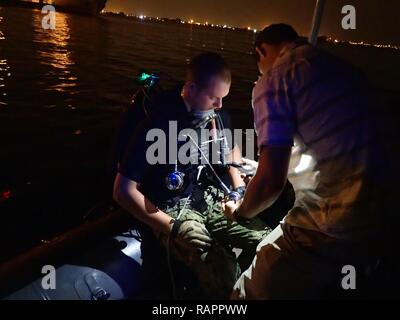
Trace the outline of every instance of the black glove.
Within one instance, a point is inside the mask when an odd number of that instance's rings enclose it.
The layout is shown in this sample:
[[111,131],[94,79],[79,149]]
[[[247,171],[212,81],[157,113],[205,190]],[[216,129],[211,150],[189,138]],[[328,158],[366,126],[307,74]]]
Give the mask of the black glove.
[[203,224],[194,220],[188,220],[184,221],[174,220],[170,236],[175,242],[190,250],[195,251],[203,251],[211,247],[212,241],[210,235]]

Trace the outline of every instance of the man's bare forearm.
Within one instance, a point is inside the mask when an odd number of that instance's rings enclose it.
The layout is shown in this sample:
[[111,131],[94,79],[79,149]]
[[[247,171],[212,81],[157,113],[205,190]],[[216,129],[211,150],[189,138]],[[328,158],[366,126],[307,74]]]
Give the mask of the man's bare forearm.
[[171,217],[164,212],[160,210],[137,189],[137,184],[129,182],[125,177],[118,175],[115,182],[114,199],[126,210],[135,217],[149,226],[155,231],[161,232],[168,235],[172,227],[170,223]]
[[286,183],[287,178],[287,174],[290,157],[291,146],[276,147],[266,146],[260,150],[260,155],[258,167],[255,175],[249,183],[242,203],[239,209],[240,216],[247,218],[252,218],[273,204],[279,197]]
[[245,186],[245,183],[240,175],[240,173],[238,169],[231,167],[229,169],[229,173],[233,188],[237,188],[243,186]]
[[[242,178],[238,169],[233,167],[229,167],[229,173],[231,180],[233,188],[236,188],[241,186],[245,186],[245,184]],[[238,146],[236,144],[235,146],[232,150],[228,158],[229,161],[234,162],[240,163],[242,158],[241,152]]]
[[283,187],[277,186],[266,186],[264,182],[256,174],[250,181],[247,187],[246,191],[245,196],[239,210],[240,212],[240,216],[248,219],[253,218],[263,211],[269,207],[277,200],[279,196],[282,191]]

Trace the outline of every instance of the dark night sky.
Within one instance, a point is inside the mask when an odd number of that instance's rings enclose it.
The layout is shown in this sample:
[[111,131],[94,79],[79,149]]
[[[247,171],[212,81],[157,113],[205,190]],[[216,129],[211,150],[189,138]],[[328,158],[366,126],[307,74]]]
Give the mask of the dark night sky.
[[[302,35],[308,35],[311,22],[315,0],[108,0],[107,10],[161,17],[192,19],[196,21],[247,27],[248,26],[259,29],[271,23],[280,22],[286,22],[293,25]],[[364,41],[375,43],[387,43],[400,45],[400,24],[399,20],[400,6],[400,0],[327,0],[322,27],[320,33],[343,40]],[[342,16],[341,9],[344,5],[352,5],[356,8],[357,18],[357,30],[342,30],[341,25]]]

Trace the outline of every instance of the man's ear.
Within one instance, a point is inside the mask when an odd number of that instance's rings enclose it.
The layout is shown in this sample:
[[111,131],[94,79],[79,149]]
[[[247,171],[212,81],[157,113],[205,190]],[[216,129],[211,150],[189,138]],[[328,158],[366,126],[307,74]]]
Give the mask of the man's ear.
[[261,43],[260,48],[261,54],[262,52],[263,57],[267,57],[266,56],[268,52],[269,46],[265,43]]
[[265,57],[265,50],[261,49],[263,48],[255,47],[255,50],[259,56],[260,59]]

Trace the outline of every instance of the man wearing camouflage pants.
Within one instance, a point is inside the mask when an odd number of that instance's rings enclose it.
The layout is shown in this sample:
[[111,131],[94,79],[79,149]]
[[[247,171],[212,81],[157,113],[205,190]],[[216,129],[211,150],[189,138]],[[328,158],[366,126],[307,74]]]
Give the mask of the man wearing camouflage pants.
[[[122,162],[119,167],[114,187],[114,199],[125,209],[135,217],[150,227],[167,247],[168,251],[179,257],[194,270],[209,298],[227,298],[240,272],[239,267],[232,249],[238,248],[243,250],[240,259],[243,268],[248,266],[259,242],[270,231],[259,219],[243,222],[228,222],[223,215],[221,203],[227,191],[219,177],[229,177],[233,189],[244,193],[245,185],[237,169],[223,167],[211,160],[210,136],[203,137],[199,132],[203,129],[207,129],[214,133],[212,142],[218,141],[223,135],[224,128],[229,128],[229,123],[220,110],[222,106],[222,99],[229,93],[230,83],[230,72],[224,60],[218,54],[204,53],[192,59],[189,65],[185,84],[180,88],[162,94],[154,100],[154,104],[160,106],[152,118],[142,122],[142,127],[137,130]],[[194,160],[204,160],[209,157],[207,165],[194,161],[184,163],[178,158],[175,163],[149,163],[148,152],[152,148],[154,141],[149,141],[148,135],[154,128],[167,134],[165,150],[179,149],[176,139],[171,141],[170,126],[172,122],[177,125],[177,132],[191,128],[197,136],[199,143],[194,153]],[[241,155],[237,147],[233,148],[228,147],[218,153],[218,160],[225,156],[229,159],[240,161]]]
[[[191,198],[183,198],[177,204],[172,207],[166,207],[165,212],[175,219],[180,215],[180,221],[190,221],[191,226],[205,229],[205,233],[208,234],[213,241],[212,246],[207,250],[198,254],[192,254],[181,241],[175,241],[173,248],[174,255],[193,269],[198,277],[207,296],[219,298],[226,298],[236,280],[242,271],[249,266],[255,254],[255,250],[258,244],[271,230],[259,219],[245,220],[238,222],[228,221],[224,216],[222,211],[221,202],[224,197],[223,191],[216,187],[211,185],[203,191],[201,186],[194,191]],[[237,260],[232,250],[233,248],[242,249]]]

